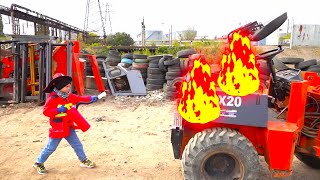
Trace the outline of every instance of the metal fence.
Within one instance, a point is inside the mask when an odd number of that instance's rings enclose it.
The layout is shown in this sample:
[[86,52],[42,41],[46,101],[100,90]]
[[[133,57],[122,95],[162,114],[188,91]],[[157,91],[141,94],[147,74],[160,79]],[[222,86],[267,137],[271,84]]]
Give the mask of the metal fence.
[[292,42],[291,46],[320,46],[320,25],[305,25],[301,24],[299,25],[293,25],[292,34],[291,33]]

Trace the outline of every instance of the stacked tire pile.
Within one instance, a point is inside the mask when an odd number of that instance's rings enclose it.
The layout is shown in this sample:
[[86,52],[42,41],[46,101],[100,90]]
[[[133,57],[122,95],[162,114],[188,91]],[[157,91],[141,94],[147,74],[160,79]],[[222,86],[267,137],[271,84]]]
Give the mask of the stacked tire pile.
[[294,64],[294,68],[299,69],[303,71],[315,72],[320,73],[320,62],[315,59],[306,60],[306,61],[302,58],[280,58],[282,59],[278,59],[285,64],[291,65],[293,66]]
[[143,79],[146,85],[147,74],[147,70],[149,66],[149,60],[147,59],[147,55],[139,54],[133,54],[133,59],[134,59],[132,64],[132,68],[130,69],[135,70],[139,70]]
[[189,61],[188,57],[193,54],[196,54],[196,51],[192,49],[185,49],[187,50],[179,51],[177,54],[177,58],[168,58],[161,60],[160,59],[159,65],[161,68],[162,66],[165,71],[166,69],[166,75],[165,77],[167,81],[163,86],[164,91],[166,94],[166,98],[169,99],[173,100],[177,98],[178,96],[179,91],[181,87],[183,80],[182,76],[184,76],[189,66]]
[[117,51],[113,50],[109,50],[106,60],[107,68],[111,68],[117,66],[121,61],[120,53]]
[[163,85],[166,81],[165,77],[166,73],[159,65],[160,60],[165,56],[161,55],[157,55],[155,56],[149,56],[148,58],[149,62],[149,66],[147,72],[147,80],[146,89],[149,91],[158,90],[163,88]]
[[132,66],[133,62],[133,55],[134,54],[129,53],[125,54],[121,56],[121,62],[122,63],[118,64],[126,68],[130,68]]

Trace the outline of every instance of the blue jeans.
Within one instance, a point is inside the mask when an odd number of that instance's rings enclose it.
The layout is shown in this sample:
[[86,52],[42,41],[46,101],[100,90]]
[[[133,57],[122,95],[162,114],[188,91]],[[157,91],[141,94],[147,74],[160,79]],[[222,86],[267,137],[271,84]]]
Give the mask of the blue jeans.
[[[80,161],[86,160],[86,156],[84,152],[83,147],[74,129],[71,126],[70,130],[70,134],[68,137],[64,137],[74,150]],[[55,151],[59,144],[62,139],[63,138],[49,138],[48,144],[46,146],[38,157],[36,161],[37,163],[41,163],[41,164],[45,162],[51,154]]]

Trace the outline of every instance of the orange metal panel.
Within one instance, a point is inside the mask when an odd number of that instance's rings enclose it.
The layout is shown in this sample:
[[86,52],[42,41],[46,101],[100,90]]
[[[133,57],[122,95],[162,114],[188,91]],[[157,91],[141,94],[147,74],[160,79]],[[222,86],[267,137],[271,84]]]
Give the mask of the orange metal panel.
[[271,170],[273,170],[275,177],[282,176],[286,176],[291,174],[292,170],[292,160],[295,148],[295,144],[297,136],[298,127],[293,123],[282,122],[268,121],[268,127],[266,133],[266,151],[265,156]]
[[103,92],[105,91],[105,87],[102,80],[99,69],[97,59],[96,61],[96,56],[94,55],[87,55],[88,59],[89,58],[93,73],[93,74],[95,78],[96,84],[99,92]]
[[299,128],[299,130],[301,130],[304,124],[304,114],[306,105],[307,95],[307,89],[309,84],[310,83],[306,81],[303,81],[299,82],[292,82],[291,87],[290,95],[289,100],[288,110],[287,121],[288,122],[296,124]]

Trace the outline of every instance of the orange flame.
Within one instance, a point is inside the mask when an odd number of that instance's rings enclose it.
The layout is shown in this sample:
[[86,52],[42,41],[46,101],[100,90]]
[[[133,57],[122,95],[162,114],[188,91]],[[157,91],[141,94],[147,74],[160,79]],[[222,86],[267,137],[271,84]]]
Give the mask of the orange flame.
[[196,55],[199,56],[195,60],[191,71],[187,75],[186,80],[182,83],[181,92],[182,95],[179,102],[178,109],[181,116],[187,121],[193,123],[197,123],[204,124],[210,121],[214,120],[220,116],[220,110],[219,99],[216,93],[215,84],[211,75],[210,68],[209,64],[205,60],[204,55]]
[[219,74],[218,81],[219,86],[223,91],[229,95],[236,96],[245,96],[249,94],[253,93],[258,90],[260,82],[258,74],[258,70],[255,66],[255,56],[251,49],[250,42],[249,38],[247,36],[243,36],[240,32],[235,32],[231,43],[229,47],[230,52],[228,54],[227,52],[223,54],[221,62],[221,70]]

